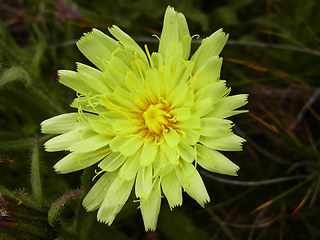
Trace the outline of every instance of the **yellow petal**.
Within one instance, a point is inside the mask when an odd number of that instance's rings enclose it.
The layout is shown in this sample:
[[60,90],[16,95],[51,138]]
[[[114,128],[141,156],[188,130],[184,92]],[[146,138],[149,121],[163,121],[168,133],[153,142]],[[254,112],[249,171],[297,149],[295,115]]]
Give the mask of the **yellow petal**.
[[118,174],[117,170],[116,172],[109,173],[104,173],[100,178],[94,185],[90,190],[84,199],[82,204],[86,209],[88,211],[93,211],[100,207],[106,195],[107,191],[111,185],[114,181]]
[[223,29],[220,29],[214,33],[207,38],[203,40],[200,46],[193,56],[192,56],[191,60],[195,62],[194,72],[195,72],[199,69],[206,64],[207,60],[208,62],[212,56],[216,56],[219,55],[222,49],[226,43],[228,38],[228,34],[226,34],[221,30]]
[[170,208],[171,209],[177,206],[181,206],[182,204],[182,188],[176,176],[176,175],[175,171],[171,171],[171,172],[163,177],[162,176],[161,182],[161,186],[164,194],[168,201]]
[[197,147],[198,156],[197,161],[200,166],[210,171],[222,174],[232,175],[233,176],[237,176],[237,172],[239,169],[239,167],[222,154],[219,152],[205,146],[198,144]]
[[180,137],[178,133],[172,128],[170,127],[168,132],[167,133],[164,129],[163,134],[165,139],[169,147],[173,148],[177,146],[180,141]]
[[141,128],[139,120],[131,119],[120,119],[122,120],[118,120],[111,123],[114,130],[118,132],[123,132],[130,133],[135,132],[139,130],[139,128]]
[[105,61],[108,61],[111,57],[113,51],[118,47],[119,47],[118,43],[113,39],[100,31],[96,29],[93,29],[93,31],[84,35],[81,39],[76,42],[77,46],[82,53],[93,63],[100,69],[104,69],[105,65]]
[[111,172],[117,170],[127,159],[128,158],[118,152],[111,152],[110,154],[103,159],[102,160],[99,164],[98,167],[105,171]]
[[148,141],[144,143],[143,146],[140,159],[140,163],[142,166],[146,166],[150,164],[154,159],[158,150],[158,146],[156,146],[152,144]]
[[188,120],[191,116],[191,112],[189,107],[183,107],[181,108],[176,108],[171,111],[170,110],[170,114],[172,114],[178,122],[179,121],[184,121]]
[[148,62],[147,57],[143,50],[140,47],[129,35],[124,32],[117,26],[114,25],[108,29],[111,34],[117,39],[118,39],[123,46],[130,49],[134,52],[137,52],[138,56],[147,64]]
[[168,7],[165,13],[163,27],[161,34],[159,46],[159,51],[162,55],[165,60],[172,58],[172,52],[168,49],[173,45],[181,45],[182,50],[179,55],[174,55],[175,58],[179,56],[185,59],[188,59],[190,53],[191,43],[191,38],[189,32],[187,23],[185,18],[182,14],[175,11],[172,7],[168,6]]
[[230,134],[232,125],[232,121],[224,119],[216,118],[210,118],[204,117],[206,118],[201,118],[201,123],[200,132],[202,136],[218,137],[222,137]]
[[85,64],[77,63],[77,67],[78,73],[79,78],[88,85],[92,87],[95,91],[99,93],[106,94],[110,93],[110,89],[108,87],[105,83],[102,77],[102,72],[97,69],[94,68],[86,65]]
[[90,93],[98,93],[93,87],[89,85],[89,83],[80,78],[78,73],[74,71],[66,70],[59,70],[58,72],[59,78],[59,82],[64,85],[74,90],[79,93],[84,95],[88,95]]
[[215,137],[209,137],[201,136],[199,142],[206,146],[216,150],[225,151],[241,151],[242,149],[242,143],[246,140],[234,134],[231,133],[227,135],[226,136],[214,138]]
[[149,197],[153,185],[152,182],[152,164],[148,165],[150,166],[140,167],[140,168],[137,175],[135,186],[135,191],[136,197],[141,198],[145,198]]
[[159,179],[157,179],[154,184],[151,193],[149,197],[140,199],[140,205],[141,213],[143,218],[145,229],[146,231],[151,230],[155,230],[157,225],[157,221],[160,210],[161,202],[161,196],[160,183]]
[[81,139],[80,138],[78,142],[70,146],[69,149],[72,152],[83,153],[92,151],[102,147],[106,147],[107,149],[107,146],[111,139],[110,137],[98,134],[96,134],[91,137]]
[[82,124],[77,121],[80,114],[76,113],[65,113],[67,114],[62,114],[51,118],[46,120],[41,123],[41,132],[47,134],[59,134],[69,132],[82,125]]
[[182,159],[183,159],[188,162],[192,163],[194,161],[195,157],[195,150],[191,145],[187,143],[184,140],[180,142],[179,147],[179,153]]
[[181,83],[172,90],[167,99],[171,106],[174,107],[179,107],[183,105],[185,97],[186,97],[188,91],[188,87],[185,82],[184,84],[183,82]]
[[200,175],[193,165],[189,163],[185,163],[180,166],[176,168],[176,174],[179,181],[181,185],[188,194],[193,198],[194,198],[203,208],[205,203],[210,201],[210,198]]
[[214,105],[214,107],[213,111],[208,114],[209,117],[224,118],[225,118],[238,114],[243,113],[248,111],[246,110],[234,110],[248,103],[247,102],[248,94],[239,94],[237,95],[229,96],[222,99]]
[[88,167],[96,163],[106,156],[109,153],[105,152],[101,152],[102,149],[100,149],[95,151],[86,153],[82,153],[78,154],[74,152],[69,154],[54,165],[54,167],[56,171],[64,174],[80,170]]
[[134,179],[127,181],[122,178],[118,176],[112,183],[110,187],[108,189],[103,202],[99,209],[97,216],[98,221],[101,222],[106,223],[110,226],[114,220],[117,215],[118,214],[129,197],[134,183]]
[[118,135],[112,139],[109,144],[113,152],[114,151],[115,152],[120,151],[123,155],[127,156],[131,156],[137,153],[143,143],[139,138],[135,136],[130,136]]
[[120,176],[124,179],[129,180],[134,179],[140,166],[139,162],[137,161],[138,159],[138,154],[135,155],[127,158],[127,159],[123,165],[121,167],[119,172],[119,176]]

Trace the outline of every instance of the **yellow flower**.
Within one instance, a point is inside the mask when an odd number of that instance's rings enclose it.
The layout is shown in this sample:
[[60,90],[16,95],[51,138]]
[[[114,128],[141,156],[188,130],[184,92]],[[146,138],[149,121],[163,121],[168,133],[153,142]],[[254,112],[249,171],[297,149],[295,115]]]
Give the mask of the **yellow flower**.
[[63,114],[42,122],[42,132],[49,134],[61,134],[44,143],[47,151],[57,151],[66,150],[71,152],[53,167],[61,173],[67,173],[83,169],[99,162],[98,167],[104,172],[84,199],[83,205],[89,212],[98,209],[98,220],[110,225],[127,200],[134,186],[146,230],[156,228],[161,201],[161,192],[166,197],[171,209],[182,204],[182,190],[184,190],[202,206],[211,200],[195,165],[217,173],[235,175],[239,168],[218,151],[239,151],[244,140],[232,132],[233,123],[225,118],[247,111],[234,109],[247,104],[247,94],[228,96],[230,89],[226,88],[225,81],[220,80],[220,72],[222,61],[219,55],[228,38],[220,29],[204,40],[194,55],[190,59],[191,36],[184,16],[168,6],[165,15],[158,51],[150,54],[146,45],[144,52],[134,40],[116,26],[108,29],[117,41],[96,29],[82,37],[77,43],[79,49],[98,69],[78,63],[77,71],[59,70],[60,82],[79,93],[71,106],[77,108],[79,112]]

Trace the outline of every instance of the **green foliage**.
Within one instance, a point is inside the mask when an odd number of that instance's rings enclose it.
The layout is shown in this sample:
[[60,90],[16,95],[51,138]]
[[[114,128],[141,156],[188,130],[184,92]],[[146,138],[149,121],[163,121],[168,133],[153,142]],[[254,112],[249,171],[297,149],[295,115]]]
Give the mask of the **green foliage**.
[[82,194],[84,193],[84,191],[80,189],[76,190],[73,190],[67,193],[54,202],[50,207],[48,214],[48,221],[51,226],[55,225],[54,224],[54,222],[58,221],[60,216],[61,215],[63,210],[67,205],[70,201]]
[[[160,217],[159,222],[159,228],[167,239],[178,240],[183,239],[187,240],[202,239],[210,239],[210,235],[204,229],[193,224],[192,220],[184,213],[178,212],[170,212],[168,208],[164,209],[162,209],[163,212]],[[186,234],[186,233],[186,228],[188,232],[188,234]],[[167,220],[170,219],[170,221]]]
[[19,80],[27,84],[30,83],[30,79],[28,76],[28,75],[22,67],[18,66],[19,67],[11,67],[7,69],[5,69],[0,77],[0,88],[2,88],[15,81],[17,81]]
[[43,200],[42,195],[42,186],[40,174],[40,168],[39,149],[39,141],[37,136],[35,142],[34,147],[32,152],[31,163],[31,181],[33,197],[37,202],[42,203]]
[[[0,239],[165,239],[312,239],[320,237],[319,203],[320,173],[319,85],[320,29],[319,0],[279,0],[256,1],[252,0],[198,1],[192,0],[168,1],[141,0],[133,1],[125,0],[115,1],[89,0],[0,1],[0,209]],[[106,27],[116,24],[130,34],[142,46],[146,41],[150,50],[157,50],[157,40],[151,34],[160,34],[164,11],[168,4],[183,12],[188,21],[191,34],[200,34],[202,39],[221,27],[230,34],[230,39],[222,53],[224,60],[221,79],[227,79],[233,93],[250,93],[247,115],[237,117],[235,131],[247,140],[243,152],[227,154],[240,168],[238,179],[201,172],[212,201],[204,210],[185,195],[183,206],[172,211],[165,207],[167,203],[163,201],[158,227],[155,233],[145,233],[133,195],[111,227],[96,222],[96,212],[87,213],[81,205],[81,200],[93,183],[95,166],[83,172],[57,176],[52,167],[65,153],[44,153],[42,145],[49,137],[40,135],[39,123],[43,120],[60,113],[75,111],[69,107],[75,93],[57,83],[57,69],[75,70],[75,61],[89,63],[77,50],[74,43],[82,34],[94,27],[106,32]],[[15,225],[8,225],[8,217],[14,218]],[[201,40],[194,39],[193,48],[197,48]]]
[[19,191],[12,192],[6,189],[2,186],[0,186],[1,195],[0,196],[0,215],[1,219],[0,230],[0,235],[1,239],[15,239],[28,240],[47,239],[49,236],[52,240],[55,235],[54,229],[49,226],[46,217],[46,213],[43,208],[39,204],[34,202],[32,198],[27,193]]

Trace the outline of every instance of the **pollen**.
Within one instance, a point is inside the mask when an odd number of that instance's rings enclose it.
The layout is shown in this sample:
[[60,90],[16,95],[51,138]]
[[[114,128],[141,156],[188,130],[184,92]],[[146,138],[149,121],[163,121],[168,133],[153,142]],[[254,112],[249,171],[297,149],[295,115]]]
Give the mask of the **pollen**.
[[168,132],[168,129],[173,127],[174,129],[174,123],[176,122],[175,117],[170,112],[171,110],[167,103],[160,101],[159,103],[155,104],[150,104],[146,110],[142,113],[143,118],[144,128],[147,132],[146,135],[155,137],[157,139],[161,139],[162,137],[163,132]]

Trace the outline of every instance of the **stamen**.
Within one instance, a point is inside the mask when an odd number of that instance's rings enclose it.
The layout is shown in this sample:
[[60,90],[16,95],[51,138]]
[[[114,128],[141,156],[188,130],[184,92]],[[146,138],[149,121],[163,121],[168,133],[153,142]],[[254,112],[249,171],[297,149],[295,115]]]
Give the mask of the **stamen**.
[[144,78],[140,65],[138,56],[137,52],[134,52],[135,62],[141,78],[142,79],[144,80]]
[[104,96],[103,99],[109,104],[111,105],[101,104],[101,105],[107,109],[111,111],[115,111],[118,112],[124,116],[128,119],[130,119],[130,116],[128,114],[129,110],[128,108],[124,108],[117,105],[116,105],[110,101],[107,97]]
[[84,120],[84,116],[83,112],[82,107],[80,104],[78,107],[77,105],[79,116],[77,117],[77,121],[80,122],[83,120]]
[[176,74],[176,65],[175,61],[172,65],[172,78],[174,78]]
[[95,181],[93,180],[103,172],[106,172],[104,170],[100,170],[100,171],[95,170],[95,174],[97,174],[93,177],[92,181]]
[[154,37],[156,37],[160,42],[160,38],[155,34],[151,35]]
[[111,151],[111,148],[107,148],[98,152],[100,153],[98,154],[103,154]]
[[174,117],[168,120],[172,122],[172,123],[176,123],[177,121],[175,116],[172,116]]
[[179,159],[179,166],[182,170],[183,166],[182,163]]
[[197,148],[195,143],[194,147],[195,153],[195,167],[197,167],[198,158],[197,157]]
[[163,125],[161,125],[161,127],[163,131],[163,132],[168,133],[170,131]]
[[180,129],[174,129],[179,133],[181,133],[184,138],[186,135],[184,131]]
[[198,34],[196,34],[192,36],[191,39],[195,38],[198,39],[200,38],[200,35]]
[[150,53],[146,44],[144,45],[146,53],[150,63],[151,67],[154,68],[154,66]]
[[193,85],[197,82],[199,78],[199,74],[195,74],[197,75],[194,75],[189,79],[190,83],[189,85],[191,89],[192,87],[193,89]]
[[170,106],[168,102],[165,98],[161,97],[160,96],[159,101],[165,105],[165,107],[169,107]]

